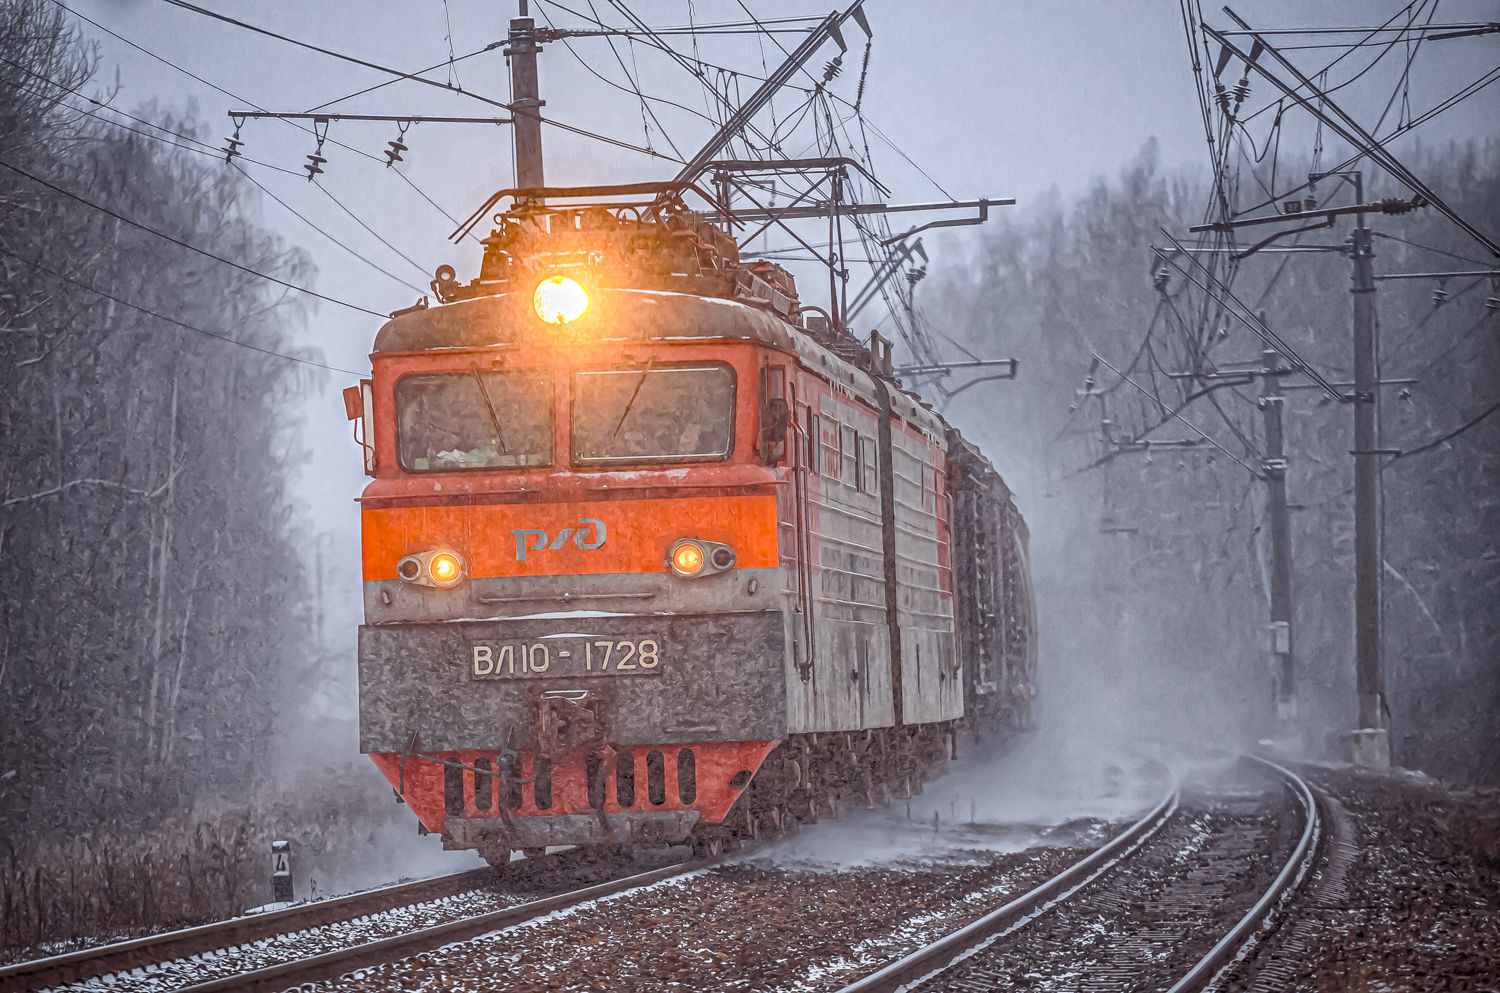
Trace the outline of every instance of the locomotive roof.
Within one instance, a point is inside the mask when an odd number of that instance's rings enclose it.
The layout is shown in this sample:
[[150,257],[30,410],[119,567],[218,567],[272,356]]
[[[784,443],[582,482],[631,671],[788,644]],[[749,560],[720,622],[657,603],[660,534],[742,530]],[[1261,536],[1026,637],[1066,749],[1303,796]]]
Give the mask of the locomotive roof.
[[[592,292],[600,312],[609,315],[609,329],[595,340],[656,342],[753,341],[799,357],[803,365],[878,406],[878,391],[872,376],[816,341],[808,333],[766,310],[736,300],[663,290],[599,287]],[[538,324],[530,312],[530,296],[511,292],[484,296],[402,313],[388,321],[378,332],[374,345],[375,354],[520,345],[538,338]],[[888,388],[893,412],[939,438],[951,429],[939,414],[921,405],[917,396],[891,384]]]

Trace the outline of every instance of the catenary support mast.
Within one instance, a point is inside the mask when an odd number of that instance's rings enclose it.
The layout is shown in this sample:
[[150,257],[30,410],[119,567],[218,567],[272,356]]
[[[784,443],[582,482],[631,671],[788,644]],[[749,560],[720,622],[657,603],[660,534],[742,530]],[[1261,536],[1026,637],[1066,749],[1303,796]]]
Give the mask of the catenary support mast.
[[[1383,718],[1383,687],[1381,673],[1381,624],[1379,512],[1378,440],[1377,419],[1380,386],[1375,321],[1375,282],[1373,276],[1373,235],[1360,214],[1351,237],[1353,316],[1354,414],[1356,670],[1358,702],[1358,725],[1354,732],[1356,763],[1381,767],[1389,765],[1389,746]],[[1356,174],[1356,198],[1363,201]]]
[[1258,403],[1263,413],[1266,443],[1262,467],[1266,483],[1271,547],[1270,590],[1270,645],[1276,673],[1275,697],[1277,718],[1288,722],[1296,717],[1296,693],[1293,628],[1292,573],[1292,547],[1286,485],[1287,460],[1285,456],[1283,420],[1284,398],[1281,394],[1279,376],[1282,356],[1272,348],[1262,351],[1262,388]]
[[506,54],[510,60],[512,80],[516,187],[522,189],[537,189],[545,186],[543,167],[540,108],[546,104],[539,97],[537,54],[542,48],[535,37],[535,20],[528,15],[528,0],[520,0],[520,17],[511,20]]

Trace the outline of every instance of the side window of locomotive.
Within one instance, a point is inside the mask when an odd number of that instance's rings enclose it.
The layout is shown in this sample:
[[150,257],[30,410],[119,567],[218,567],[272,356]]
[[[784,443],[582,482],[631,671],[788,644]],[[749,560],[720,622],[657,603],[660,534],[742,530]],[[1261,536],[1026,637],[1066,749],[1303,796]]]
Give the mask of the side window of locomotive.
[[399,460],[405,470],[419,472],[551,465],[553,434],[553,396],[551,374],[546,369],[499,372],[416,374],[401,377],[395,388]]
[[819,470],[819,459],[820,447],[817,442],[817,418],[810,405],[803,404],[801,408],[801,429],[799,433],[799,442],[801,449],[803,465],[810,472],[816,474]]
[[859,480],[858,461],[857,455],[859,438],[857,431],[849,425],[841,425],[840,449],[841,457],[840,477],[847,485],[858,488],[860,484]]
[[858,439],[857,462],[857,479],[859,490],[865,493],[874,494],[878,492],[878,479],[876,459],[876,439],[861,435]]
[[731,366],[721,363],[688,364],[652,364],[633,367],[581,370],[574,373],[572,409],[572,444],[575,464],[633,461],[725,460],[732,450],[735,403],[735,374]]
[[822,446],[821,465],[823,473],[833,479],[838,479],[841,473],[842,455],[840,448],[840,424],[835,418],[822,414],[819,419],[820,424],[819,439]]

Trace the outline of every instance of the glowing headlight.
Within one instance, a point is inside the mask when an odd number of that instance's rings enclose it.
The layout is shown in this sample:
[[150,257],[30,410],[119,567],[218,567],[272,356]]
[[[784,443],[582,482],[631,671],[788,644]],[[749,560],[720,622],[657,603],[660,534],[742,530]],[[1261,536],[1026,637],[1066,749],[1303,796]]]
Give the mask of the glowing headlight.
[[462,561],[452,552],[440,552],[432,557],[428,564],[428,572],[433,582],[441,586],[447,586],[456,582],[462,576]]
[[565,324],[581,318],[590,308],[590,298],[583,286],[571,278],[555,276],[542,281],[537,287],[534,294],[534,308],[541,321],[550,324]]
[[694,576],[702,570],[705,559],[702,547],[692,541],[684,541],[677,544],[670,554],[670,561],[673,571],[682,576]]

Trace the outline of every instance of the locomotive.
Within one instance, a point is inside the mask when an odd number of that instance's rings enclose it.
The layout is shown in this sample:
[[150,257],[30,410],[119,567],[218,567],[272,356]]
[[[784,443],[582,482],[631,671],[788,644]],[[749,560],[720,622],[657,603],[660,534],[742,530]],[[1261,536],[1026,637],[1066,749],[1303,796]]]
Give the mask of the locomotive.
[[393,314],[374,339],[371,378],[344,392],[370,481],[361,498],[364,617],[358,636],[360,747],[444,848],[473,849],[496,865],[552,845],[654,846],[689,842],[702,854],[857,806],[918,792],[956,756],[960,729],[1005,737],[1025,728],[1035,687],[1037,643],[1025,524],[993,463],[893,375],[889,341],[861,342],[798,297],[794,276],[771,261],[742,260],[733,237],[686,201],[691,183],[500,191],[474,217],[509,199],[487,239],[478,276],[464,284],[444,265],[431,285],[436,299]]

